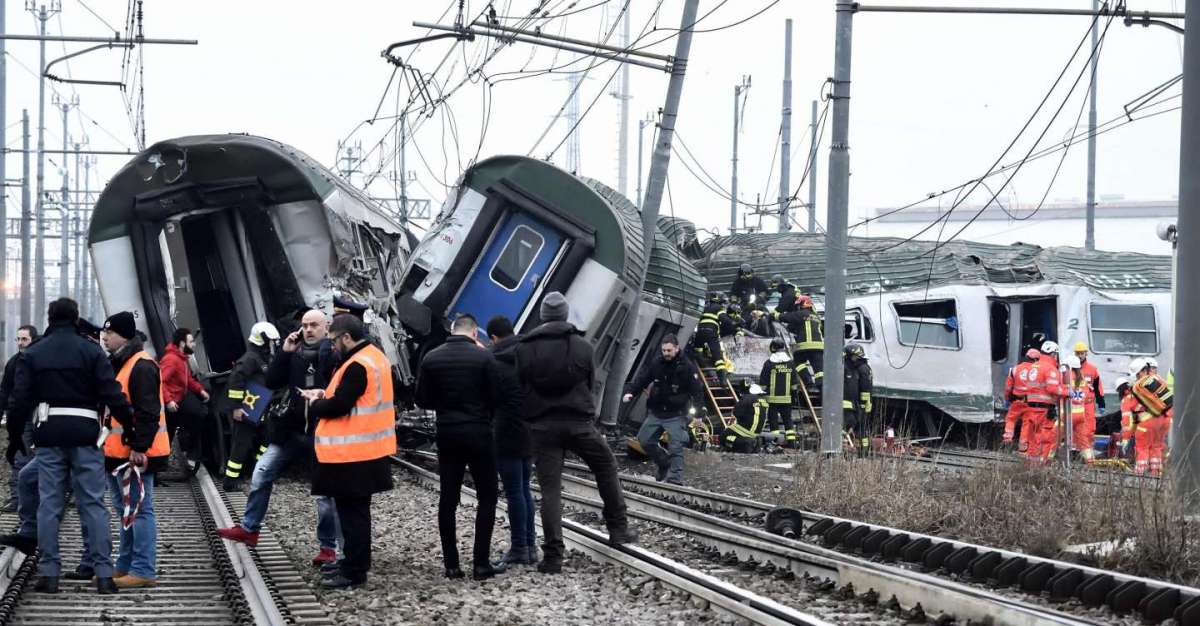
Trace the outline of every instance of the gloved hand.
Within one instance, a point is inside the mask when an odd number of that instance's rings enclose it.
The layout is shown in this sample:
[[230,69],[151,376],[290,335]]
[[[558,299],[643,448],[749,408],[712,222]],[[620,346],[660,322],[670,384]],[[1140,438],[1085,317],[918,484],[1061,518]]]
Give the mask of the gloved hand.
[[23,441],[20,437],[10,437],[5,454],[5,458],[9,465],[13,464],[18,453],[28,453]]

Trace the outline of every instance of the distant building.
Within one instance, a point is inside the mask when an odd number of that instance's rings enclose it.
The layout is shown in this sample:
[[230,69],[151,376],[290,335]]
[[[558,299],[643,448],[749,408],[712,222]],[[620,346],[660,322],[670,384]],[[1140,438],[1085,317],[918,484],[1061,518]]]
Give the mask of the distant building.
[[[1045,203],[1038,211],[1036,205],[993,204],[981,213],[979,205],[958,207],[946,221],[944,230],[940,223],[915,238],[923,240],[945,239],[955,234],[974,218],[973,222],[956,239],[999,244],[1022,242],[1046,246],[1084,246],[1086,206],[1081,200]],[[1095,231],[1096,248],[1100,250],[1123,251],[1157,254],[1170,254],[1170,246],[1156,236],[1156,226],[1161,222],[1174,222],[1178,213],[1178,199],[1138,201],[1127,200],[1120,196],[1102,196],[1097,201]],[[870,211],[871,221],[852,230],[851,235],[873,237],[910,237],[945,213],[949,206],[913,207],[888,215],[894,209],[882,208]]]

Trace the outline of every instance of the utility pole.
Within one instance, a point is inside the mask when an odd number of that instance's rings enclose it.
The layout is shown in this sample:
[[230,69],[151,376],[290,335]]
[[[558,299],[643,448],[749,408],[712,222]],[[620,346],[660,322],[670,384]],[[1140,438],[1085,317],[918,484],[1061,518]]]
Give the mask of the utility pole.
[[33,306],[33,318],[40,321],[46,308],[45,275],[45,190],[44,186],[45,150],[45,112],[46,24],[49,19],[60,11],[60,5],[54,4],[48,9],[44,4],[35,10],[33,3],[29,2],[26,8],[33,13],[39,22],[39,66],[38,129],[35,196],[36,208],[36,236],[34,270],[35,274],[34,281],[35,296]]
[[637,195],[636,202],[639,210],[643,204],[642,187],[643,155],[644,140],[643,135],[646,126],[655,122],[652,116],[649,113],[645,119],[639,120],[638,125],[638,144],[637,167]]
[[81,273],[83,277],[83,284],[81,312],[91,312],[96,300],[93,291],[94,282],[91,275],[89,266],[90,250],[87,244],[92,212],[90,202],[90,170],[94,157],[90,156],[84,156],[84,202],[87,218],[84,222],[84,229],[81,237],[83,248],[83,254],[81,262]]
[[742,94],[750,88],[750,76],[742,76],[742,82],[734,87],[733,114],[733,134],[731,168],[731,195],[730,234],[734,234],[737,229],[738,197],[737,179],[738,169],[738,150],[740,115],[740,110]]
[[[628,197],[628,157],[629,119],[630,85],[629,64],[622,64],[618,89],[612,95],[619,100],[618,141],[618,170],[617,174],[618,190],[622,196]],[[621,45],[624,49],[630,45],[630,12],[632,1],[627,0],[624,8]],[[640,205],[640,196],[637,201]]]
[[[685,0],[670,79],[649,170],[645,196],[642,207],[643,237],[644,251],[652,250],[659,212],[667,177],[674,134],[698,8],[700,0]],[[626,375],[631,370],[637,350],[633,338],[648,265],[642,268],[637,287],[618,343],[615,357],[606,382],[604,402],[601,409],[601,423],[610,426],[616,425]]]
[[[83,250],[83,233],[81,229],[80,213],[87,205],[86,188],[80,187],[84,194],[76,194],[78,199],[75,203],[69,204],[73,218],[73,235],[72,248],[75,261],[73,265],[73,274],[74,296],[80,305],[81,313],[83,304],[83,278],[81,268],[81,262]],[[80,174],[81,164],[80,145],[78,141],[74,145],[74,179],[78,188],[82,180]]]
[[1179,195],[1179,212],[1177,224],[1177,259],[1179,276],[1185,277],[1176,284],[1174,350],[1176,417],[1173,421],[1173,441],[1177,444],[1170,457],[1179,488],[1177,494],[1190,514],[1197,514],[1200,503],[1194,496],[1200,487],[1200,422],[1195,417],[1197,394],[1200,389],[1200,364],[1194,358],[1200,348],[1200,318],[1192,314],[1200,304],[1200,284],[1190,279],[1200,272],[1200,210],[1200,0],[1187,0],[1186,6],[1180,146]]
[[31,274],[30,251],[31,230],[33,221],[30,182],[31,159],[29,117],[28,110],[22,109],[22,143],[23,147],[22,160],[22,210],[20,226],[20,246],[21,250],[20,281],[20,311],[19,318],[21,326],[30,324],[31,294]]
[[408,176],[406,168],[406,140],[405,136],[406,126],[406,116],[401,115],[400,120],[398,142],[400,178],[399,182],[401,215],[404,222],[408,221],[408,211],[407,180]]
[[581,167],[580,134],[579,122],[580,118],[580,102],[579,91],[585,75],[581,72],[573,72],[568,75],[567,82],[570,90],[565,120],[568,129],[566,170],[574,174],[579,174]]
[[825,372],[822,390],[823,419],[822,450],[828,454],[840,454],[843,423],[841,404],[843,396],[843,355],[844,335],[841,331],[845,314],[849,173],[849,153],[848,142],[851,64],[852,22],[856,3],[850,0],[837,0],[835,40],[835,62],[832,93],[833,117],[829,164],[825,281],[825,313],[826,327],[832,330],[826,335],[823,355]]
[[69,170],[67,165],[69,134],[69,112],[71,108],[78,105],[78,97],[69,100],[56,97],[53,99],[55,104],[61,108],[62,114],[62,134],[63,150],[61,167],[62,175],[60,222],[60,235],[59,292],[59,296],[71,297],[69,281],[70,249],[70,228],[71,202],[69,188]]
[[816,233],[816,223],[815,219],[816,205],[818,157],[818,100],[813,100],[811,104],[811,141],[809,157],[808,190],[809,194],[808,211],[808,221],[807,232]]
[[786,232],[791,230],[790,209],[792,192],[790,188],[792,100],[792,82],[791,78],[792,62],[792,21],[789,17],[785,22],[785,44],[781,138],[781,160],[778,232]]
[[[1099,60],[1098,45],[1099,15],[1092,22],[1091,35],[1091,48],[1092,52],[1090,80],[1090,98],[1088,124],[1087,161],[1086,218],[1085,249],[1090,251],[1095,250],[1096,164],[1097,92],[1097,65]],[[1093,11],[1099,14],[1100,0],[1092,0]]]

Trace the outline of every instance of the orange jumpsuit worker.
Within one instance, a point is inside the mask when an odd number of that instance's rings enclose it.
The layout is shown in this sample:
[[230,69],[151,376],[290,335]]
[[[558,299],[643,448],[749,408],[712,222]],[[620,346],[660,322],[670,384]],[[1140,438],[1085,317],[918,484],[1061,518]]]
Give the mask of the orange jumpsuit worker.
[[1076,451],[1086,464],[1092,464],[1094,460],[1094,438],[1096,426],[1096,410],[1095,379],[1089,376],[1077,356],[1067,356],[1066,362],[1069,368],[1067,391],[1070,409],[1071,429],[1071,450]]
[[1031,429],[1026,419],[1029,408],[1026,398],[1029,392],[1029,378],[1030,370],[1040,358],[1041,354],[1037,349],[1030,348],[1025,355],[1025,360],[1012,368],[1006,378],[1005,387],[1005,394],[1010,403],[1005,419],[1005,426],[1003,440],[1004,444],[1012,444],[1017,422],[1021,423],[1018,447],[1019,454],[1025,454],[1028,450]]
[[1029,406],[1025,422],[1031,429],[1027,459],[1032,462],[1043,463],[1054,457],[1058,436],[1058,403],[1063,394],[1057,359],[1058,345],[1052,341],[1047,341],[1042,344],[1039,359],[1029,370],[1027,402]]
[[1138,406],[1131,412],[1136,420],[1135,433],[1135,474],[1142,475],[1148,472],[1152,476],[1161,476],[1167,437],[1170,429],[1173,412],[1173,396],[1166,380],[1157,374],[1151,362],[1146,359],[1135,359],[1130,365],[1129,371],[1135,377],[1130,396],[1136,400]]

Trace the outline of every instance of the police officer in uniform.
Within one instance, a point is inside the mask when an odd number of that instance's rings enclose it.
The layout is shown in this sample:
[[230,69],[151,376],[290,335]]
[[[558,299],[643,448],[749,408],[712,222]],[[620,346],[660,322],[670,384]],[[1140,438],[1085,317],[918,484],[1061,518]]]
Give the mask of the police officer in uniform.
[[275,326],[268,322],[258,322],[252,327],[248,341],[247,351],[236,362],[228,384],[226,409],[230,417],[232,433],[223,486],[226,491],[239,491],[248,465],[253,465],[252,460],[262,456],[267,450],[267,446],[262,443],[263,423],[255,424],[244,419],[248,408],[253,406],[256,399],[251,383],[259,390],[265,390],[265,374],[280,336]]
[[858,344],[851,343],[844,347],[844,398],[843,402],[844,428],[851,435],[860,458],[867,456],[869,449],[869,419],[872,408],[872,393],[873,377],[871,368],[867,361],[864,349]]
[[18,363],[8,414],[9,454],[24,447],[20,436],[27,420],[35,419],[33,442],[35,446],[40,501],[37,516],[39,560],[35,592],[57,593],[61,564],[58,533],[64,511],[66,484],[69,476],[73,481],[82,524],[87,528],[87,551],[96,576],[97,591],[102,594],[117,593],[111,560],[111,540],[108,511],[102,502],[106,484],[99,409],[106,406],[111,417],[121,423],[130,423],[132,416],[130,403],[123,393],[107,356],[99,346],[79,336],[76,325],[79,318],[78,303],[68,298],[61,298],[48,305],[48,329],[43,338],[29,347]]

